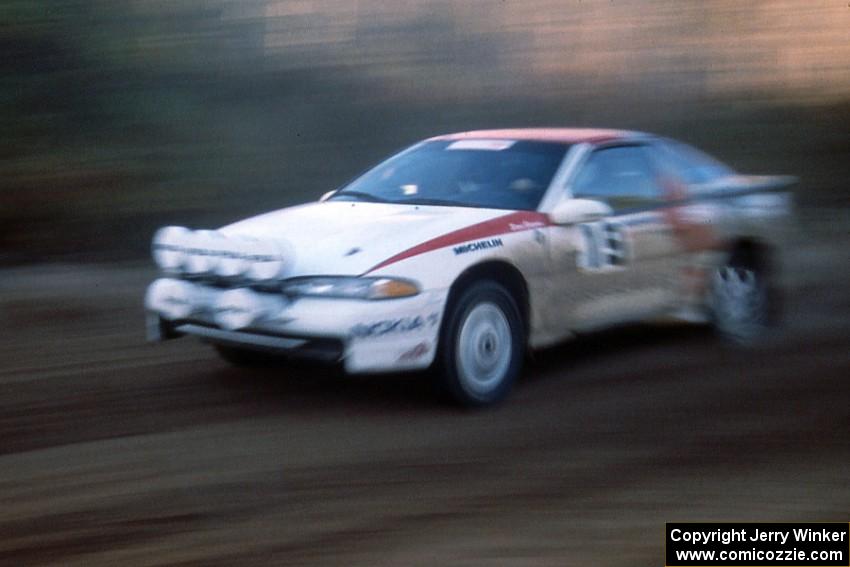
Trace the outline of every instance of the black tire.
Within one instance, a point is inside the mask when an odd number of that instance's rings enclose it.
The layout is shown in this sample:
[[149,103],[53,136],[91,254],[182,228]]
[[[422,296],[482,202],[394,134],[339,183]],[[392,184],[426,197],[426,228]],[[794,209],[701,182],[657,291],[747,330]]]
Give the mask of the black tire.
[[479,281],[466,288],[448,306],[441,332],[437,363],[437,378],[442,391],[454,402],[467,407],[487,406],[499,402],[509,393],[521,371],[525,349],[525,333],[521,315],[515,299],[503,286],[491,281]]
[[748,347],[757,346],[765,342],[770,335],[770,331],[778,322],[780,307],[779,294],[770,281],[768,269],[753,254],[746,251],[739,251],[732,254],[725,264],[715,269],[711,281],[711,291],[710,304],[712,325],[716,333],[727,342],[734,345]]
[[280,358],[271,353],[267,352],[223,345],[213,345],[220,357],[232,365],[238,367],[253,368],[271,366],[279,364]]

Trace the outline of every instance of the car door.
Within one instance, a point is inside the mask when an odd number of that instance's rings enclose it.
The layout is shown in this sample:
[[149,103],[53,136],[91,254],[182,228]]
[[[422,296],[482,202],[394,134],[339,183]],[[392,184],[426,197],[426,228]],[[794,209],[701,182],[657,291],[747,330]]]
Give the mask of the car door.
[[566,300],[558,303],[560,321],[568,322],[572,330],[585,330],[645,317],[674,306],[676,300],[677,264],[680,251],[665,209],[665,197],[658,172],[644,143],[594,148],[578,167],[568,187],[568,193],[574,198],[598,200],[608,205],[612,212],[600,220],[556,228],[550,243],[550,256],[558,293]]

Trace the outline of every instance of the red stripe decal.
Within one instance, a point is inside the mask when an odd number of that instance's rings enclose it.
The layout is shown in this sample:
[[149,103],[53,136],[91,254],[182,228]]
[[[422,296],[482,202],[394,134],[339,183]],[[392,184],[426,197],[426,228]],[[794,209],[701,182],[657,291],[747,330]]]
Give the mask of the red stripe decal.
[[369,273],[405,259],[438,249],[472,240],[476,240],[505,234],[541,228],[552,224],[548,216],[542,213],[527,211],[513,213],[472,225],[437,237],[410,248],[383,261],[365,272]]

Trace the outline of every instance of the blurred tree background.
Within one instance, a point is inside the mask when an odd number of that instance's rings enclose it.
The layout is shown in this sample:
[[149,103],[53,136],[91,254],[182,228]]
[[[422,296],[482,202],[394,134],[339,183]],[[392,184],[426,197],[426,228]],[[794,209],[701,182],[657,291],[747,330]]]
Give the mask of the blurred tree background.
[[387,2],[378,0],[4,0],[0,1],[0,99],[2,206],[0,210],[0,262],[83,261],[144,258],[152,230],[161,225],[216,226],[251,214],[317,198],[392,151],[427,136],[449,131],[502,126],[589,125],[644,129],[681,138],[709,150],[746,173],[793,173],[803,178],[798,201],[805,207],[847,207],[846,180],[850,151],[850,4],[828,0],[683,1],[673,0],[448,0]]

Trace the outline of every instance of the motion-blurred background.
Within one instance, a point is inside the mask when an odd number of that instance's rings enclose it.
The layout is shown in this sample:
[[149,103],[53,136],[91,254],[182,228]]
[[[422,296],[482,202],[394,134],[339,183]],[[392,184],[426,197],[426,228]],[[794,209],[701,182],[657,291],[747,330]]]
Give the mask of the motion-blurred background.
[[[343,565],[662,565],[663,523],[673,521],[847,521],[850,412],[850,206],[850,5],[844,0],[0,0],[0,448],[0,565],[124,566]],[[147,248],[154,229],[167,223],[209,228],[255,213],[317,198],[396,149],[433,134],[476,128],[536,125],[587,125],[642,129],[673,136],[708,150],[743,172],[798,175],[799,229],[787,247],[785,323],[772,343],[752,353],[723,347],[704,327],[638,326],[578,339],[530,359],[508,403],[485,412],[463,413],[438,404],[421,376],[344,376],[312,367],[231,368],[196,340],[144,344],[142,296],[155,271]]]
[[668,0],[398,0],[14,0],[0,2],[0,128],[4,142],[0,151],[0,262],[17,263],[43,259],[90,260],[144,257],[152,231],[161,224],[217,225],[254,213],[316,198],[395,149],[436,133],[482,127],[545,125],[592,125],[643,129],[684,138],[749,173],[791,173],[803,177],[802,205],[847,203],[844,187],[850,152],[850,5],[839,0],[715,0],[711,2]]

